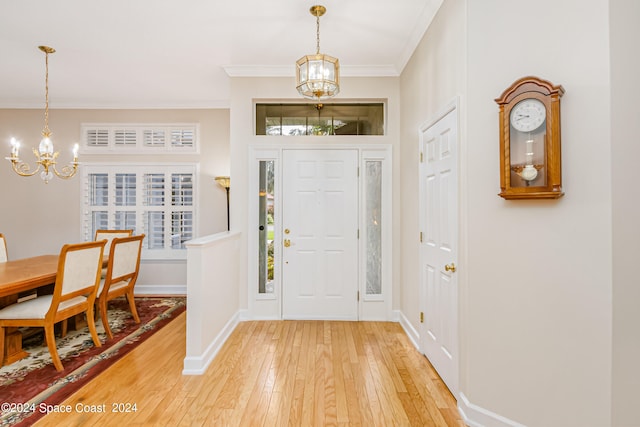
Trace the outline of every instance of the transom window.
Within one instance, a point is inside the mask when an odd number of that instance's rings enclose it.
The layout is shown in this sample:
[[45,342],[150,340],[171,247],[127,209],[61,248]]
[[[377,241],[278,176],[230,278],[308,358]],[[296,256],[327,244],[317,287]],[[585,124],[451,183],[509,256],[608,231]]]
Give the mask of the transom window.
[[296,136],[301,135],[384,135],[384,103],[354,103],[328,104],[324,103],[306,104],[275,104],[257,103],[256,108],[256,135]]
[[185,242],[196,236],[195,223],[196,166],[191,164],[132,165],[114,164],[112,165],[83,165],[83,208],[84,236],[85,240],[92,240],[97,229],[133,229],[135,234],[144,233],[146,236],[143,245],[142,259],[186,259]]

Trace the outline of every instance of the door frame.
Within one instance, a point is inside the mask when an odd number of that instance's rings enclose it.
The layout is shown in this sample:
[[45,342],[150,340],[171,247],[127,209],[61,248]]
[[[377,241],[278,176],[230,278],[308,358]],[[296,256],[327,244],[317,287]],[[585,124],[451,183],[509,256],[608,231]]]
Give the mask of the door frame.
[[[248,173],[247,180],[248,196],[247,230],[248,259],[247,292],[248,297],[246,318],[256,320],[278,320],[283,318],[282,308],[282,241],[283,237],[282,210],[282,154],[284,150],[355,150],[358,154],[359,177],[358,184],[358,225],[359,229],[358,254],[358,289],[359,293],[357,315],[359,320],[374,320],[389,321],[393,319],[392,304],[393,293],[392,256],[392,150],[391,144],[354,144],[336,143],[326,140],[337,137],[305,137],[306,142],[310,138],[323,140],[319,143],[278,142],[248,145]],[[382,182],[381,186],[382,206],[381,218],[382,224],[382,294],[366,295],[366,264],[365,211],[364,206],[365,182],[363,178],[366,165],[370,161],[378,161],[382,163]],[[274,294],[258,294],[258,233],[254,231],[258,222],[258,166],[260,161],[275,161],[274,212],[274,260]]]
[[[421,124],[418,130],[418,148],[421,155],[419,162],[419,205],[420,213],[424,210],[426,203],[423,185],[423,177],[425,165],[422,160],[422,154],[424,150],[423,133],[453,111],[456,111],[457,141],[456,153],[457,181],[457,239],[456,284],[457,288],[456,321],[457,365],[455,366],[454,383],[450,386],[450,390],[456,399],[459,399],[459,393],[462,346],[461,333],[461,304],[463,292],[463,285],[467,279],[465,266],[467,258],[464,243],[466,239],[466,207],[465,203],[466,195],[463,190],[466,186],[467,175],[464,171],[465,149],[464,143],[465,139],[462,134],[462,113],[460,107],[460,98],[457,96],[448,103],[435,115]],[[419,310],[421,314],[421,318],[419,330],[418,347],[421,353],[425,355],[425,338],[426,328],[422,320],[426,295],[425,294],[426,279],[424,269],[424,250],[421,241],[418,266],[419,270]],[[421,235],[425,229],[424,218],[419,214],[419,228]]]

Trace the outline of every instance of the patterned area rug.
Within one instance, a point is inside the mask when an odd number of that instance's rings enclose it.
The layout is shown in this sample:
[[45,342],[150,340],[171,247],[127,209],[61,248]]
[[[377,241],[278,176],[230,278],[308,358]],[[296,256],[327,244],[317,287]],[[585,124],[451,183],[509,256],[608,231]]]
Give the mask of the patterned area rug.
[[154,297],[136,298],[136,305],[141,322],[136,325],[128,309],[128,305],[124,297],[109,302],[108,316],[114,339],[108,340],[98,316],[96,327],[103,347],[94,347],[87,325],[75,331],[69,331],[65,339],[57,338],[57,348],[64,367],[64,371],[56,372],[42,334],[36,334],[23,342],[23,348],[29,353],[28,357],[9,365],[0,368],[0,401],[1,407],[0,426],[12,426],[19,427],[31,425],[47,411],[47,405],[57,405],[105,369],[110,366],[154,333],[167,324],[186,309],[186,297]]

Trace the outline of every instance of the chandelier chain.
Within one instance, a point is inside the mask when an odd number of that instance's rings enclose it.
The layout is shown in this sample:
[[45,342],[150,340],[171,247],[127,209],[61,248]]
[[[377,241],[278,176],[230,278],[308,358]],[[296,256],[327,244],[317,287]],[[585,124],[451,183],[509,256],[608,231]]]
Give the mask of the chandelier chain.
[[49,104],[49,95],[48,78],[49,74],[48,69],[48,57],[49,53],[45,51],[45,63],[46,67],[45,78],[45,126],[42,133],[46,136],[49,136],[51,132],[50,131],[48,126]]
[[320,15],[317,11],[316,16],[317,31],[316,33],[317,39],[316,54],[320,54]]

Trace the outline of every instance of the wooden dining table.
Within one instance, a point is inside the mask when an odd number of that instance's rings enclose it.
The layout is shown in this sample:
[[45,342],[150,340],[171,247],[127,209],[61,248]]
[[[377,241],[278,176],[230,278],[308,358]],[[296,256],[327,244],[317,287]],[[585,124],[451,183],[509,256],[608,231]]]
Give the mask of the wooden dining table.
[[[58,264],[58,255],[43,255],[34,257],[8,261],[0,264],[0,308],[15,303],[20,293],[38,289],[44,286],[55,284]],[[9,364],[29,355],[22,348],[22,333],[16,328],[10,327],[5,329],[5,348],[0,350],[4,352],[3,364]]]
[[53,284],[56,278],[59,255],[43,255],[34,257],[8,261],[0,264],[0,297],[7,297],[38,288],[45,285]]
[[[59,255],[42,255],[33,257],[4,262],[0,262],[0,308],[16,303],[19,294],[37,289],[38,294],[51,293],[56,279]],[[16,328],[8,326],[5,330],[5,348],[0,350],[4,351],[3,364],[9,364],[29,355],[22,349],[22,333]],[[103,266],[108,265],[108,256],[103,258]]]

